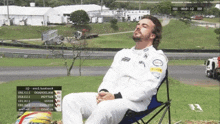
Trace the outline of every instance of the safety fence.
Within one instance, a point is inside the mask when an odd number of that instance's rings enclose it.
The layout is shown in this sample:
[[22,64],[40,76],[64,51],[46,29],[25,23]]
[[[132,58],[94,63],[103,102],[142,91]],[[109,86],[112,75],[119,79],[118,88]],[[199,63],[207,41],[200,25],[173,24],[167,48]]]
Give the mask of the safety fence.
[[[57,50],[55,49],[60,50],[72,50],[72,47],[67,47],[55,46],[39,45],[22,44],[18,44],[6,43],[0,42],[0,46],[7,46],[20,47],[27,48],[44,49],[52,49]],[[211,53],[220,53],[220,49],[214,50],[216,49],[161,49],[165,52],[194,52],[198,53],[198,52],[202,53],[206,52]],[[96,51],[118,51],[124,48],[78,48],[75,50],[79,50]]]
[[[44,46],[20,44],[18,44],[0,43],[1,46],[13,46],[27,48],[35,48],[41,49],[40,52],[33,52],[34,50],[27,51],[23,52],[14,51],[6,51],[0,50],[0,57],[15,58],[45,58],[43,59],[52,58],[60,58],[71,59],[75,56],[74,55],[71,51],[71,47],[57,47],[55,48],[51,46]],[[208,58],[210,58],[210,56],[219,56],[220,52],[220,48],[219,50],[207,50],[196,49],[198,50],[192,49],[162,49],[167,56],[169,60],[184,60],[188,59],[199,60],[204,60]],[[78,60],[81,56],[81,59],[113,59],[116,52],[122,49],[123,48],[84,48],[80,49],[75,49],[74,52],[81,51],[81,55],[77,58]],[[181,54],[186,54],[183,56],[179,54]],[[205,54],[206,55],[202,55],[200,54]]]

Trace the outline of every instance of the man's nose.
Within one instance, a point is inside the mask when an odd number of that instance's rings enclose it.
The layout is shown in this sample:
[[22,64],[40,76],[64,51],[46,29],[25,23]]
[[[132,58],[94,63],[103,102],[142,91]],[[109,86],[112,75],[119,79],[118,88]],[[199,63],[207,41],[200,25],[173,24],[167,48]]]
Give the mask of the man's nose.
[[140,28],[136,28],[135,31],[140,31]]
[[138,25],[137,25],[135,30],[140,30],[140,26]]

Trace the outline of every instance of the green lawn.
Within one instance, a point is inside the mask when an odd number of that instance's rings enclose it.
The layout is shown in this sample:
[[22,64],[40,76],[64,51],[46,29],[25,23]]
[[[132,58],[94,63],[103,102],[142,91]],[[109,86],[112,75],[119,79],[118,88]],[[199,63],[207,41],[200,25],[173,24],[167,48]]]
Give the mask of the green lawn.
[[[163,27],[162,40],[160,46],[159,44],[159,49],[219,49],[218,43],[219,43],[217,39],[216,40],[217,35],[214,33],[214,29],[212,28],[207,29],[203,27],[194,27],[186,24],[180,21],[175,20],[171,20],[168,26]],[[133,40],[132,39],[132,33],[129,33],[125,34],[115,35],[105,36],[101,36],[95,39],[87,40],[89,44],[89,47],[119,48],[131,48],[135,44]]]
[[203,22],[204,21],[215,23],[220,23],[220,18],[211,18],[213,19],[209,18],[203,18]]
[[[192,26],[188,25],[183,22],[176,20],[171,20],[169,24],[164,27],[163,28],[161,44],[159,45],[159,49],[219,49],[219,42],[216,38],[217,36],[214,32],[214,28],[209,28]],[[69,32],[74,32],[75,28],[68,26],[46,27],[33,27],[33,30],[31,27],[27,26],[13,26],[9,27],[3,27],[0,29],[0,33],[4,34],[0,36],[0,38],[5,39],[3,38],[9,39],[13,39],[15,36],[17,39],[28,38],[40,38],[40,31],[43,31],[50,28],[57,29],[60,34],[68,35],[69,36],[73,36],[71,35],[73,34]],[[135,45],[134,41],[132,39],[132,33],[128,33],[124,34],[121,34],[102,36],[97,37],[99,38],[87,39],[88,47],[113,48],[130,48]],[[103,24],[91,24],[90,27],[92,27],[91,33],[95,33],[102,34],[119,32],[128,31],[133,31],[135,28],[136,23],[132,22],[128,23],[124,23],[118,23],[118,30],[116,31],[112,29],[109,23]],[[37,44],[41,45],[43,43],[42,42],[29,42],[33,44]],[[22,33],[19,30],[25,31]]]
[[[168,1],[166,0],[139,0],[142,1],[158,1],[162,2],[163,1]],[[171,0],[174,1],[184,1],[189,2],[189,0]],[[118,1],[127,1],[125,0],[115,0]],[[133,0],[136,1],[140,1],[138,0]],[[212,0],[215,1],[219,1],[217,0]]]
[[[194,86],[183,84],[176,80],[169,78],[170,84],[170,96],[172,100],[171,105],[171,111],[172,123],[182,120],[183,123],[188,120],[195,121],[201,121],[199,120],[208,121],[212,121],[217,122],[218,118],[218,109],[219,87],[204,87]],[[19,86],[62,86],[63,96],[73,92],[96,92],[98,87],[102,80],[103,76],[83,76],[79,77],[75,76],[68,76],[70,77],[65,77],[47,78],[39,80],[18,80],[0,84],[0,101],[1,105],[0,122],[3,124],[10,124],[15,122],[17,114],[16,109],[16,87]],[[63,62],[62,59],[38,59],[6,58],[1,58],[0,65],[3,66],[63,66]],[[86,60],[83,66],[110,66],[113,60]],[[204,62],[200,60],[182,60],[184,61],[177,60],[169,61],[169,65],[200,65]],[[166,100],[165,93],[165,87],[163,84],[159,90],[158,99],[162,101]],[[188,104],[199,104],[202,108],[204,112],[197,112],[193,111],[189,108]],[[53,120],[61,120],[61,112],[53,112]],[[158,116],[152,123],[158,122],[159,118]],[[165,118],[163,122],[167,122],[167,118]],[[80,62],[76,62],[76,65]],[[148,117],[144,118],[147,119]]]
[[[21,58],[1,58],[0,61],[0,66],[3,67],[22,67],[39,66],[64,66],[64,60],[62,59],[41,59],[27,58],[29,59]],[[107,59],[102,59],[100,60],[85,60],[83,64],[83,66],[110,66],[113,60],[112,59],[106,60]],[[204,60],[170,60],[168,64],[171,65],[200,65],[204,64]],[[78,60],[76,60],[74,66],[79,66],[80,61]],[[71,62],[71,58],[70,60],[69,58],[67,62],[69,63]]]
[[214,28],[211,28],[207,29],[203,27],[196,27],[188,25],[180,21],[171,20],[170,24],[164,27],[162,37],[163,35],[163,38],[159,48],[164,49],[166,48],[171,49],[219,49],[219,45],[218,47],[219,42],[216,38],[217,36],[214,32]]
[[[172,99],[171,106],[171,111],[172,123],[182,120],[183,121],[192,120],[196,121],[205,120],[209,121],[214,120],[217,122],[219,118],[219,88],[217,87],[208,88],[188,85],[184,84],[170,78],[170,98]],[[0,101],[1,105],[0,122],[3,124],[10,124],[15,122],[17,114],[16,109],[16,87],[19,86],[62,86],[62,96],[66,95],[73,92],[96,92],[99,85],[102,80],[103,76],[97,76],[89,77],[85,76],[79,77],[69,76],[71,77],[64,77],[50,78],[38,80],[19,80],[1,84],[0,89]],[[162,85],[159,91],[158,98],[161,102],[162,101],[166,100],[165,93],[165,87],[166,86]],[[202,108],[204,112],[197,112],[193,111],[189,108],[188,104],[199,104]],[[61,120],[61,112],[52,112],[52,120]],[[159,117],[158,117],[151,123],[155,123],[159,121]],[[164,122],[167,122],[167,119],[165,117]]]
[[117,23],[118,29],[116,30],[112,29],[110,23],[98,24],[92,24],[85,26],[78,26],[73,27],[68,25],[64,26],[52,26],[54,27],[46,26],[6,26],[0,27],[0,39],[8,40],[19,39],[28,39],[41,38],[41,33],[48,30],[58,30],[58,34],[61,35],[70,37],[74,35],[74,32],[78,30],[82,30],[83,28],[87,28],[91,29],[90,32],[91,33],[96,33],[100,34],[111,33],[127,31],[134,30],[136,23],[130,22],[123,23],[119,22]]

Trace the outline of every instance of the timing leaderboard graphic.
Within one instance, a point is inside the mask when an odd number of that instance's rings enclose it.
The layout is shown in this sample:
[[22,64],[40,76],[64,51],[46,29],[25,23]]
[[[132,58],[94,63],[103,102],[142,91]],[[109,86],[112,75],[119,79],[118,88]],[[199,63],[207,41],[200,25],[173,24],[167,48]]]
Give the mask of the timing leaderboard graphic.
[[62,95],[62,87],[60,86],[17,86],[17,111],[61,111]]
[[171,9],[171,11],[202,11],[205,9],[203,7],[199,7],[189,6],[181,6],[183,7],[177,6],[172,6]]

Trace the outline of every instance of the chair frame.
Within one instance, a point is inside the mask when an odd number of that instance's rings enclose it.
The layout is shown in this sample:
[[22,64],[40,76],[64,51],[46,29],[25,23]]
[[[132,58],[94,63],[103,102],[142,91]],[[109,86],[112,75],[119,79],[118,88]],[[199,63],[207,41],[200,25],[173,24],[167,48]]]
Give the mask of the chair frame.
[[[165,80],[166,82],[167,97],[167,101],[166,102],[157,101],[157,95],[157,94],[152,97],[153,100],[153,98],[159,103],[161,103],[161,105],[160,105],[155,108],[148,110],[148,109],[144,111],[140,112],[136,112],[129,109],[126,113],[123,119],[121,120],[125,120],[124,119],[129,117],[130,118],[135,122],[131,122],[133,123],[136,122],[137,124],[141,124],[137,121],[140,120],[143,124],[147,124],[154,118],[163,110],[165,109],[165,110],[159,122],[159,124],[161,124],[162,121],[166,113],[168,112],[168,116],[169,124],[171,124],[171,119],[170,110],[171,100],[169,96],[169,89],[168,74],[168,68],[166,71],[166,75],[162,82],[161,83],[158,89],[156,90],[158,91],[160,87],[164,82]],[[144,122],[142,118],[149,114],[160,106],[164,106],[159,110],[146,122]],[[136,119],[135,116],[139,115],[143,117],[137,117],[140,119]],[[118,123],[121,124],[125,124],[123,123]]]

